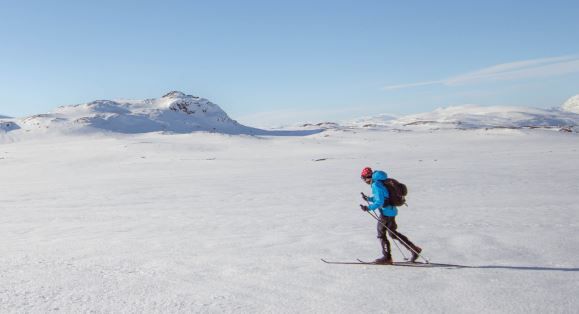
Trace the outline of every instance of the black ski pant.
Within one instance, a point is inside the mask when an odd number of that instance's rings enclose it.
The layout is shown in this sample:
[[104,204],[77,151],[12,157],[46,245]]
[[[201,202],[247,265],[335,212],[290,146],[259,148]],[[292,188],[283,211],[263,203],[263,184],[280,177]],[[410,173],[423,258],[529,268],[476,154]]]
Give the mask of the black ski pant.
[[388,233],[393,240],[397,240],[412,253],[417,250],[415,245],[404,235],[397,231],[397,225],[395,219],[395,217],[391,217],[380,215],[380,219],[377,225],[378,237],[381,242],[383,255],[386,257],[391,257],[391,246],[386,234]]

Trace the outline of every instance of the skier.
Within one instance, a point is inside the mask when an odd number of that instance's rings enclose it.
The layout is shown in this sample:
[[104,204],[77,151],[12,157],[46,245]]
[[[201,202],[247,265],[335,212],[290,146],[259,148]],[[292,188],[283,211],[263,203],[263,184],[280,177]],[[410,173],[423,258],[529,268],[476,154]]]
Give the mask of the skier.
[[383,183],[388,177],[385,171],[374,171],[369,167],[365,167],[361,173],[361,177],[364,182],[371,185],[373,196],[367,196],[362,193],[362,198],[368,202],[370,206],[360,205],[361,209],[365,211],[380,209],[380,219],[377,226],[378,236],[381,242],[383,257],[376,259],[374,263],[383,264],[393,264],[390,243],[387,237],[387,230],[393,240],[397,240],[412,253],[410,261],[415,262],[422,250],[422,249],[414,244],[404,235],[397,231],[397,225],[395,219],[398,211],[396,207],[388,203],[389,194],[388,190]]

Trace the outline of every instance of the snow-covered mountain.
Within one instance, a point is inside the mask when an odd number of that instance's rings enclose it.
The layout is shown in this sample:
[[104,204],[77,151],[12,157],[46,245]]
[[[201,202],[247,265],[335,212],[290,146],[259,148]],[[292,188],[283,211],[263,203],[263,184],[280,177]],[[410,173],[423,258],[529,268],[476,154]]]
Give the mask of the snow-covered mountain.
[[205,99],[175,91],[156,99],[134,100],[99,100],[84,104],[59,107],[51,113],[31,116],[20,120],[21,127],[27,129],[48,129],[53,128],[62,130],[95,129],[105,130],[122,133],[140,133],[164,131],[179,133],[198,131],[212,131],[224,133],[252,133],[253,129],[242,125],[233,120],[217,105]]
[[186,133],[200,131],[230,134],[275,135],[308,135],[327,130],[347,130],[365,128],[412,131],[450,129],[541,128],[574,132],[579,132],[579,95],[572,97],[559,108],[547,109],[521,107],[465,105],[442,108],[429,112],[398,117],[393,115],[385,114],[362,118],[341,124],[330,122],[300,125],[302,131],[264,130],[245,126],[232,119],[217,105],[206,99],[174,91],[159,98],[140,100],[121,99],[117,100],[99,100],[84,104],[59,107],[49,114],[41,114],[23,118],[12,118],[0,116],[0,132],[31,133],[36,134],[40,132],[49,133],[54,131],[68,133],[81,133],[93,131],[105,131],[132,134],[153,132]]
[[579,114],[579,95],[575,95],[567,100],[562,106],[561,108],[562,110]]
[[557,109],[546,109],[515,107],[486,107],[474,105],[466,105],[436,109],[432,112],[407,116],[393,121],[394,126],[418,126],[423,125],[441,128],[447,127],[465,129],[488,128],[520,128],[527,127],[531,128],[538,127],[565,127],[578,125],[579,119],[579,115],[567,113]]
[[382,114],[374,116],[361,118],[353,121],[352,120],[351,124],[363,126],[365,127],[378,126],[390,123],[390,122],[399,118],[399,116],[392,115],[388,114]]
[[409,115],[398,118],[379,116],[360,119],[344,124],[355,127],[371,127],[413,130],[464,129],[514,128],[548,128],[567,131],[572,130],[579,131],[579,108],[577,104],[578,98],[567,101],[561,108],[546,109],[523,107],[516,107],[498,106],[490,107],[474,105],[455,106],[437,109],[431,112]]
[[312,132],[299,131],[295,133],[287,131],[268,131],[245,126],[232,119],[217,105],[206,99],[176,91],[172,91],[157,99],[133,100],[126,99],[114,100],[99,100],[84,104],[59,107],[51,113],[45,114],[40,114],[20,119],[6,119],[0,120],[2,130],[6,132],[20,129],[26,132],[56,132],[74,133],[101,130],[128,134],[155,132],[186,133],[201,131],[231,134],[272,135],[298,135],[311,134]]

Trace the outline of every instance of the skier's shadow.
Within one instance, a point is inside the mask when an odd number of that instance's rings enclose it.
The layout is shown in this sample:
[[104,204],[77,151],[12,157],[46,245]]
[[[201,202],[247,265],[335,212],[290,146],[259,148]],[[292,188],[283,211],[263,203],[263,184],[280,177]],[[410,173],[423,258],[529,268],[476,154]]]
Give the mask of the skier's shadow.
[[488,266],[471,266],[468,268],[487,269],[501,269],[518,270],[541,271],[553,271],[574,272],[579,272],[579,268],[559,267],[546,267],[524,266],[506,266],[490,265]]
[[493,265],[470,266],[468,265],[446,264],[438,263],[430,263],[431,267],[442,267],[460,269],[504,269],[508,270],[539,271],[552,271],[575,272],[579,272],[579,268],[575,267],[549,267],[527,266],[515,266]]

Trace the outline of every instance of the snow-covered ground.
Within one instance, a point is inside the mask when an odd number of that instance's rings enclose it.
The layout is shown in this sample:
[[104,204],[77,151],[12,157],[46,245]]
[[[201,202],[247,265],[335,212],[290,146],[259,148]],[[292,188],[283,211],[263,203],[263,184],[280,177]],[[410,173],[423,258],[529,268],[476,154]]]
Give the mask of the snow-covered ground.
[[[89,313],[197,312],[226,313],[576,313],[579,306],[579,147],[579,134],[540,130],[492,129],[401,132],[368,129],[330,130],[321,133],[294,137],[258,137],[199,132],[190,134],[88,134],[23,138],[13,135],[24,130],[7,131],[0,141],[0,313]],[[323,264],[320,258],[343,261],[378,258],[379,245],[375,235],[375,222],[358,208],[360,191],[368,192],[369,187],[359,180],[359,172],[365,165],[384,170],[409,186],[408,207],[400,208],[399,229],[421,247],[432,262],[466,265],[470,268],[427,268]],[[394,248],[395,260],[403,259]]]

